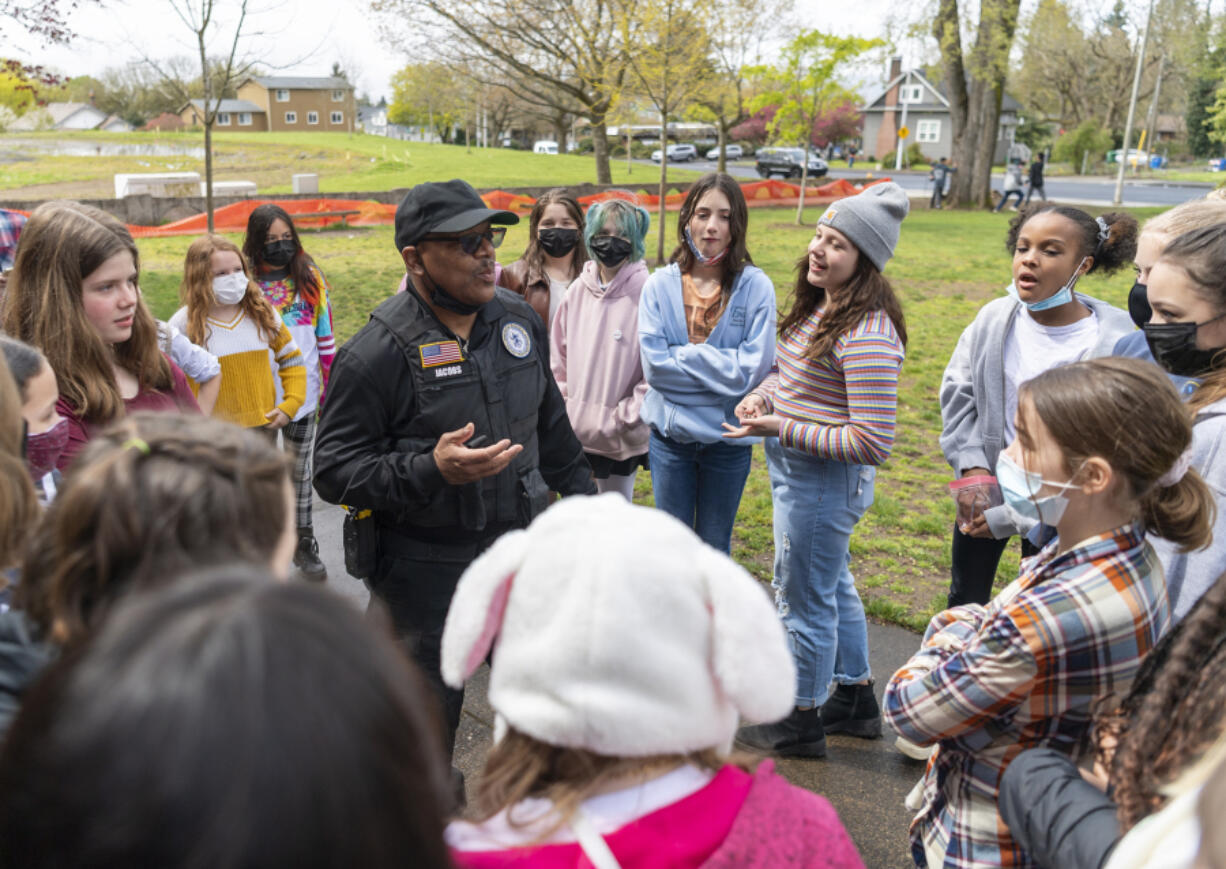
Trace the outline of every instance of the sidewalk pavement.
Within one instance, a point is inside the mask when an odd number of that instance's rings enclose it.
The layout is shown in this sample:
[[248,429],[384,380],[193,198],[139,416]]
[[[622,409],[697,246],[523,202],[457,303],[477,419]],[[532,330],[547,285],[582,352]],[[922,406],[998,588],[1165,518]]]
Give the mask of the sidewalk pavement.
[[[888,730],[886,739],[869,741],[840,735],[828,736],[828,757],[819,760],[783,759],[776,762],[779,770],[791,783],[822,794],[832,803],[855,842],[868,869],[905,869],[912,866],[907,835],[911,813],[902,805],[906,795],[924,771],[922,763],[908,759],[894,749]],[[455,746],[455,764],[464,772],[470,798],[491,742],[494,714],[486,698],[488,669],[484,665],[467,687],[463,715]],[[316,533],[321,557],[329,570],[328,586],[364,609],[369,597],[364,585],[345,573],[341,540],[342,510],[316,499],[314,504]],[[918,648],[919,636],[899,627],[869,623],[870,657],[879,701],[886,680]]]

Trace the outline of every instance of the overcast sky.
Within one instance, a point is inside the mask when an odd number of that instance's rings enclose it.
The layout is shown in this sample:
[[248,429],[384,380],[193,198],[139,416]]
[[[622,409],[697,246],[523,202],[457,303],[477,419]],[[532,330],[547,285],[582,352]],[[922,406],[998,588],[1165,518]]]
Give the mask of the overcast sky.
[[[340,61],[360,93],[391,97],[390,78],[411,59],[381,41],[367,0],[257,0],[250,5],[267,10],[254,19],[254,28],[265,34],[252,39],[246,47],[268,67],[291,64],[273,74],[329,75],[333,61]],[[0,46],[0,56],[15,55],[24,60],[51,66],[68,75],[99,75],[104,69],[138,61],[142,52],[157,59],[173,55],[196,55],[190,31],[176,18],[167,0],[106,0],[102,7],[85,0],[71,21],[77,37],[69,47]],[[885,0],[858,0],[854,4],[835,0],[796,0],[806,24],[831,33],[881,36],[890,4]],[[235,3],[219,0],[222,21],[232,32]]]

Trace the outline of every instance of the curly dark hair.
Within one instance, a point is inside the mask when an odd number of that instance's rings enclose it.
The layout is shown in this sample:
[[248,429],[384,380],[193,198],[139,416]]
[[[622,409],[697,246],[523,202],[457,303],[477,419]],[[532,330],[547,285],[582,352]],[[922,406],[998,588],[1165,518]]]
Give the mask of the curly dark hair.
[[1108,767],[1123,831],[1161,808],[1167,799],[1160,790],[1220,737],[1226,717],[1226,573],[1197,602],[1186,616],[1160,640],[1144,661],[1127,696],[1113,713],[1099,717],[1098,730],[1118,734],[1118,743]]
[[1090,256],[1093,261],[1086,274],[1098,272],[1110,274],[1133,262],[1136,252],[1139,229],[1135,218],[1125,213],[1107,213],[1100,216],[1108,229],[1108,237],[1100,243],[1099,238],[1100,228],[1096,218],[1082,210],[1071,206],[1046,203],[1037,203],[1022,209],[1010,223],[1006,238],[1006,250],[1012,255],[1015,251],[1021,228],[1031,219],[1043,213],[1055,213],[1073,222],[1079,230],[1079,247],[1081,256]]

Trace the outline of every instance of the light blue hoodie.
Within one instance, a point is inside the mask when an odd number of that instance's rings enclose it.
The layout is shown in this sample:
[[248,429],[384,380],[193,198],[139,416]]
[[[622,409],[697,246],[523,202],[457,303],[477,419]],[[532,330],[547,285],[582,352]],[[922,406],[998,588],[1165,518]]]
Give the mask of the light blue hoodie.
[[[642,289],[639,314],[639,337],[643,371],[649,388],[641,410],[641,418],[660,434],[680,443],[723,443],[723,422],[738,424],[733,412],[738,402],[765,378],[773,365],[776,342],[776,300],[773,284],[761,269],[746,264],[736,279],[727,307],[704,344],[689,343],[683,304],[681,272],[675,263],[654,272]],[[730,442],[748,445],[761,439],[746,439]]]

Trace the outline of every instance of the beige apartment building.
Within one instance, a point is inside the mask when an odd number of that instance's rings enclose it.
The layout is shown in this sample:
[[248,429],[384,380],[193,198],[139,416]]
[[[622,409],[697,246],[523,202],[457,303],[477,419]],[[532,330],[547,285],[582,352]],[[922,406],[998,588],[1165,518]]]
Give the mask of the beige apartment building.
[[253,105],[264,114],[268,131],[307,131],[350,132],[355,129],[357,121],[354,88],[345,79],[337,77],[252,77],[243,81],[237,89],[237,99]]

